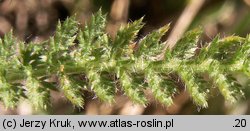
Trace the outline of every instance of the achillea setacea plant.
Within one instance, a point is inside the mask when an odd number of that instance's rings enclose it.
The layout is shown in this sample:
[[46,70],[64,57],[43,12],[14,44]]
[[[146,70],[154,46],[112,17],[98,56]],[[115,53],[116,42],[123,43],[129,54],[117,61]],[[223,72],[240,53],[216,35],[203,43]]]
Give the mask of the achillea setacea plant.
[[[165,43],[160,40],[163,35],[168,31],[169,25],[164,26],[160,29],[156,30],[139,40],[137,49],[130,46],[136,38],[139,31],[143,26],[142,19],[140,19],[120,28],[115,39],[111,39],[105,32],[106,24],[106,16],[100,11],[92,16],[90,22],[85,25],[84,30],[80,28],[75,18],[69,18],[61,24],[59,21],[55,35],[48,40],[42,43],[26,43],[16,40],[11,33],[8,34],[0,40],[0,100],[4,103],[6,107],[14,108],[17,104],[21,97],[29,100],[36,109],[41,108],[46,109],[50,104],[50,90],[57,90],[63,92],[66,98],[74,105],[78,107],[83,107],[84,103],[83,91],[87,90],[92,91],[101,101],[112,103],[117,90],[122,90],[133,102],[146,105],[147,101],[143,90],[148,89],[152,91],[154,98],[164,105],[169,106],[173,104],[173,97],[180,89],[173,75],[177,76],[184,83],[185,87],[195,104],[200,107],[208,107],[207,100],[209,96],[209,91],[213,88],[218,88],[219,92],[223,95],[226,101],[234,102],[244,95],[240,86],[232,75],[235,72],[242,72],[250,77],[249,55],[250,51],[250,36],[243,38],[236,36],[232,36],[221,39],[217,37],[200,50],[196,45],[202,32],[200,28],[195,29],[188,32],[178,41],[176,47],[172,50],[164,50]],[[50,81],[51,76],[58,76],[56,82]],[[164,53],[164,59],[158,59],[161,53]],[[86,78],[86,80],[79,79],[83,74]]]

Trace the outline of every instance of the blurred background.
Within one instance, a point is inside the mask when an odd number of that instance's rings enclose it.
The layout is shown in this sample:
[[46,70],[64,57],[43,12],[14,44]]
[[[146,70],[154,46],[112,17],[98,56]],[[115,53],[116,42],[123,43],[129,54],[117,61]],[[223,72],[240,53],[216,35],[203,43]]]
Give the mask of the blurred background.
[[[82,25],[89,20],[90,16],[100,8],[108,15],[107,33],[114,37],[120,26],[127,23],[143,17],[146,24],[143,29],[139,32],[139,38],[160,27],[171,22],[171,29],[162,40],[168,40],[171,48],[184,32],[200,25],[204,31],[201,41],[203,43],[211,41],[218,33],[223,37],[230,35],[238,35],[244,37],[250,32],[250,0],[0,0],[0,37],[11,30],[13,30],[16,37],[20,40],[28,42],[31,41],[38,42],[46,40],[53,35],[57,24],[58,20],[63,21],[68,17],[75,14]],[[126,96],[120,95],[116,95],[116,102],[112,105],[100,102],[98,99],[93,99],[95,95],[87,91],[85,94],[85,102],[84,109],[74,108],[64,97],[62,93],[51,91],[51,97],[52,105],[50,109],[46,111],[34,111],[28,102],[22,101],[16,109],[6,109],[0,102],[0,114],[86,114],[90,115],[97,114],[121,114],[125,115],[148,114],[238,114],[250,114],[250,89],[248,85],[249,81],[246,77],[239,74],[236,75],[242,85],[246,87],[245,89],[246,95],[244,99],[233,105],[225,102],[220,93],[215,93],[209,100],[209,107],[206,109],[200,109],[195,106],[186,92],[180,92],[174,99],[175,104],[170,107],[166,107],[155,101],[150,94],[148,96],[150,104],[146,107],[132,103]]]

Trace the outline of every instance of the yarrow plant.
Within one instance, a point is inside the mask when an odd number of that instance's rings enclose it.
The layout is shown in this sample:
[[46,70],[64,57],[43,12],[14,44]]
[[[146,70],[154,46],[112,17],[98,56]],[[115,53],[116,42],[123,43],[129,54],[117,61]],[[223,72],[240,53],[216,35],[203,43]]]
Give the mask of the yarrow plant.
[[[210,90],[217,88],[219,92],[223,95],[226,101],[235,102],[244,95],[241,90],[241,86],[235,79],[232,74],[236,72],[241,72],[250,77],[249,55],[250,51],[250,36],[243,38],[236,36],[231,36],[221,39],[217,37],[200,49],[196,46],[202,33],[200,28],[195,29],[188,32],[179,40],[173,50],[168,49],[164,51],[165,42],[161,42],[161,38],[168,30],[170,25],[166,25],[154,31],[138,41],[136,47],[132,47],[138,33],[144,24],[141,19],[138,20],[121,27],[114,40],[105,32],[106,24],[106,16],[99,10],[82,29],[74,17],[66,19],[63,23],[59,22],[54,36],[42,43],[27,43],[21,42],[15,39],[11,32],[4,36],[0,41],[0,100],[4,103],[6,107],[14,108],[21,98],[28,99],[35,109],[41,108],[46,109],[50,104],[50,90],[55,90],[63,92],[66,98],[74,105],[78,107],[83,107],[84,103],[84,98],[83,94],[86,90],[91,91],[102,101],[110,103],[114,102],[114,97],[117,91],[123,91],[132,101],[143,105],[147,105],[147,99],[144,92],[147,88],[151,91],[155,99],[167,106],[172,105],[174,96],[181,89],[176,78],[181,81],[195,104],[199,107],[207,107]],[[160,60],[158,56],[164,52],[164,58]],[[51,76],[56,76],[57,80],[51,80]]]

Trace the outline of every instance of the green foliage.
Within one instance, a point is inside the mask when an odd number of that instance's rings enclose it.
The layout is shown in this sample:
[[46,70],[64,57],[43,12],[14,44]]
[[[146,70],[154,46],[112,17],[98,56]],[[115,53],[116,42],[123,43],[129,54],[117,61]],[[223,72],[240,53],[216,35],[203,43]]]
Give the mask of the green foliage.
[[[6,107],[14,108],[17,104],[20,98],[28,99],[36,109],[40,108],[45,109],[50,106],[50,90],[62,91],[67,99],[74,105],[78,107],[83,107],[84,103],[84,99],[83,94],[85,90],[92,91],[100,100],[110,103],[114,102],[114,96],[118,90],[122,90],[132,101],[147,106],[147,99],[144,91],[148,89],[152,92],[155,99],[167,106],[172,105],[174,96],[181,88],[179,86],[181,82],[189,93],[195,104],[200,107],[208,107],[207,99],[212,95],[209,95],[211,88],[216,87],[224,97],[226,101],[235,102],[240,98],[244,96],[240,86],[232,75],[236,72],[241,72],[250,77],[249,55],[250,51],[250,36],[243,38],[235,36],[226,37],[221,39],[217,37],[200,50],[197,46],[200,37],[202,33],[201,28],[197,28],[186,33],[177,43],[176,47],[172,50],[163,51],[166,42],[162,42],[161,37],[169,30],[169,24],[159,29],[154,31],[138,41],[136,48],[133,47],[138,33],[143,26],[142,19],[138,20],[120,28],[114,41],[105,33],[106,23],[106,16],[100,11],[91,17],[91,22],[85,24],[84,28],[80,29],[79,25],[74,17],[66,19],[63,23],[59,22],[55,34],[49,40],[42,43],[24,43],[17,40],[10,33],[0,40],[0,100],[4,103]],[[52,75],[57,77],[56,82],[50,81]],[[164,52],[165,57],[162,60],[157,57]],[[86,80],[80,79],[80,75],[86,77]],[[178,81],[171,76],[177,75]]]

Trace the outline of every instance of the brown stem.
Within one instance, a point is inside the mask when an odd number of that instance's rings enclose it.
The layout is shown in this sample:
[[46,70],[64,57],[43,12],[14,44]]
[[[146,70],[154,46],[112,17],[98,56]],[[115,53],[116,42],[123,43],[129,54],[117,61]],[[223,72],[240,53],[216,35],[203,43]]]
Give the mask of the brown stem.
[[190,0],[189,4],[186,7],[176,23],[174,27],[172,32],[170,34],[167,40],[168,41],[166,46],[165,49],[166,50],[168,48],[172,49],[175,45],[178,40],[179,40],[190,25],[196,15],[199,11],[202,6],[205,2],[205,0]]
[[114,38],[116,34],[117,31],[121,25],[126,23],[128,18],[128,14],[129,8],[130,0],[115,0],[112,5],[111,11],[110,14],[110,20],[107,26],[107,32]]

